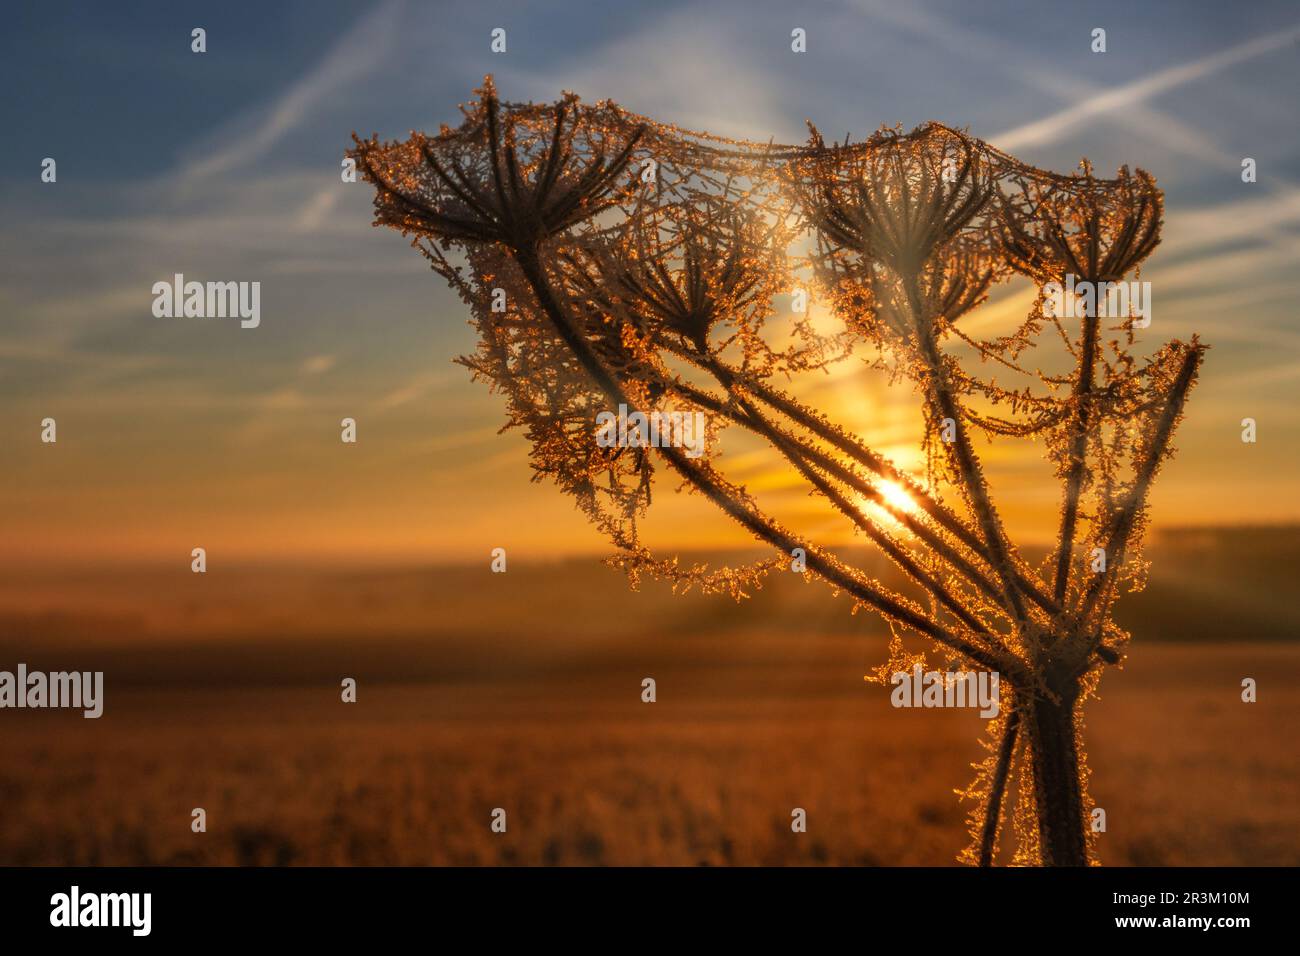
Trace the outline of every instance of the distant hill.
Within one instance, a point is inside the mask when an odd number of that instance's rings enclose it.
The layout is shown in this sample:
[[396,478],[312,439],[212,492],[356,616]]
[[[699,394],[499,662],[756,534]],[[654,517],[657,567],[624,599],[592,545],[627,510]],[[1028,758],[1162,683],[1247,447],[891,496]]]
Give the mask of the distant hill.
[[[774,574],[750,599],[737,603],[723,596],[674,595],[666,584],[650,581],[633,593],[621,573],[590,557],[541,562],[511,561],[507,574],[492,574],[486,565],[361,570],[308,568],[285,565],[208,572],[121,568],[72,574],[33,570],[9,572],[0,579],[0,666],[22,660],[48,667],[110,669],[119,684],[293,684],[335,680],[364,660],[367,674],[379,680],[492,681],[622,666],[652,646],[687,667],[768,666],[791,640],[841,657],[850,646],[850,659],[877,660],[885,628],[875,614],[850,615],[848,599],[829,600],[825,586],[792,574]],[[1295,569],[1300,568],[1300,527],[1174,529],[1155,534],[1147,553],[1152,565],[1146,590],[1122,597],[1117,618],[1139,642],[1279,642],[1300,638],[1300,606],[1294,598]],[[876,552],[860,549],[843,554],[892,587],[906,587],[896,570]],[[683,554],[684,562],[744,561],[747,555]]]
[[1300,638],[1300,604],[1297,600],[1297,576],[1300,572],[1300,526],[1282,526],[1172,529],[1154,535],[1147,553],[1152,565],[1146,590],[1122,598],[1116,618],[1144,640],[1213,641],[1288,641]]

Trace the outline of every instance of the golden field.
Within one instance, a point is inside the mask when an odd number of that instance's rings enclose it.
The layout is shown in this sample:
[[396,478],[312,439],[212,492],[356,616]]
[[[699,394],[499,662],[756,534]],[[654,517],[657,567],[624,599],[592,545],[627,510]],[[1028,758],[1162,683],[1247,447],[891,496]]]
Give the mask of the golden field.
[[[96,722],[68,712],[0,711],[0,864],[710,864],[948,865],[965,842],[964,808],[953,791],[969,783],[983,723],[973,712],[892,709],[885,689],[861,679],[885,654],[878,621],[849,615],[815,586],[781,580],[738,607],[720,599],[672,596],[656,585],[631,594],[618,574],[587,560],[491,575],[480,569],[291,574],[255,571],[141,593],[148,577],[62,579],[64,599],[82,613],[43,613],[39,571],[8,576],[2,666],[102,668],[106,673],[105,716]],[[1087,710],[1092,796],[1108,812],[1101,859],[1111,865],[1295,865],[1300,862],[1300,645],[1227,632],[1243,616],[1223,611],[1221,640],[1180,640],[1150,623]],[[339,680],[358,678],[359,702],[340,702]],[[1259,703],[1240,702],[1240,680],[1259,682]],[[808,833],[789,831],[794,806],[808,810]],[[641,679],[656,678],[658,702],[640,702]],[[490,833],[490,813],[506,808],[508,832]],[[208,832],[191,833],[190,811],[207,810]],[[1163,600],[1158,575],[1143,600]],[[1159,607],[1138,605],[1146,621],[1160,619]]]

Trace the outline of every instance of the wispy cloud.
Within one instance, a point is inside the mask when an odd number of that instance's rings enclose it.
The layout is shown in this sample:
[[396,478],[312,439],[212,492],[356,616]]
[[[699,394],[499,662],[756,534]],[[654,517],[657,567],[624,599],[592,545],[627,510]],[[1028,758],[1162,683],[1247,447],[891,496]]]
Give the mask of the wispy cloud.
[[375,404],[378,409],[390,409],[397,408],[418,400],[432,393],[456,383],[463,382],[469,378],[469,373],[463,370],[420,372],[405,383],[380,397]]
[[1208,56],[1162,70],[1143,78],[1091,95],[1053,114],[1016,127],[991,137],[991,141],[1002,149],[1014,150],[1055,141],[1073,130],[1080,124],[1101,116],[1132,108],[1166,92],[1208,77],[1234,66],[1294,45],[1300,38],[1300,24],[1289,29],[1262,36]]
[[534,71],[522,71],[507,67],[499,72],[508,84],[524,85],[540,97],[553,97],[562,89],[570,89],[589,99],[610,98],[635,111],[666,121],[723,135],[753,137],[756,131],[770,131],[781,120],[779,82],[743,44],[719,43],[705,16],[709,8],[690,6],[649,20],[646,30],[618,37],[582,55],[561,57]]
[[1300,189],[1291,188],[1279,193],[1253,197],[1190,210],[1178,210],[1171,224],[1177,227],[1166,230],[1167,235],[1161,251],[1164,258],[1194,250],[1246,240],[1257,240],[1262,234],[1283,235],[1279,230],[1300,224]]
[[190,151],[192,157],[179,171],[179,182],[186,184],[204,181],[262,157],[288,134],[307,119],[331,96],[384,64],[400,36],[400,23],[404,5],[403,0],[389,0],[379,7],[361,16],[351,30],[340,38],[319,64],[266,106],[258,108],[250,131],[247,117],[221,129]]

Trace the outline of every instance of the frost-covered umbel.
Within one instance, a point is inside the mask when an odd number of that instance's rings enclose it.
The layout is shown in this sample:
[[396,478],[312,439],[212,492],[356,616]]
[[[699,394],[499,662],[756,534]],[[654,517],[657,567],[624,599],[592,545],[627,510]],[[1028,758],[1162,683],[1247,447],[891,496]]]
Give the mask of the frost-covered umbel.
[[[1119,282],[1135,271],[1160,241],[1163,196],[1145,171],[1100,180],[1086,163],[1069,177],[1033,168],[957,130],[930,123],[909,133],[884,128],[859,143],[826,143],[814,128],[802,147],[729,140],[637,117],[606,101],[588,106],[569,93],[554,105],[502,104],[489,79],[457,127],[395,143],[358,139],[350,153],[376,190],[377,224],[401,230],[463,297],[481,337],[477,352],[458,360],[506,397],[508,425],[525,430],[536,477],[554,480],[610,539],[633,585],[644,572],[740,598],[774,570],[803,569],[888,620],[894,637],[877,679],[912,669],[930,648],[964,670],[998,671],[1005,692],[970,797],[972,842],[960,858],[987,865],[997,857],[1004,795],[1014,792],[1014,863],[1082,866],[1095,860],[1080,711],[1106,665],[1120,661],[1129,636],[1111,621],[1116,594],[1141,584],[1140,546],[1152,482],[1166,457],[1205,349],[1195,338],[1141,351],[1134,319],[1090,314],[1071,321],[1035,302],[1017,328],[994,339],[979,338],[967,319],[995,285],[1019,274],[1040,285]],[[716,442],[726,429],[744,432],[897,565],[910,583],[905,591],[888,587],[775,513],[729,474]],[[812,401],[811,374],[857,357],[894,387],[910,386],[924,415],[924,474],[907,473]],[[773,553],[752,566],[710,569],[651,554],[637,534],[660,477],[720,507]],[[980,463],[989,441],[1037,441],[1061,482],[1061,510],[1054,552],[1032,564],[1009,537]],[[646,415],[705,414],[703,454],[690,454],[678,443],[598,442],[597,416],[624,407]],[[836,328],[811,318],[821,308]]]

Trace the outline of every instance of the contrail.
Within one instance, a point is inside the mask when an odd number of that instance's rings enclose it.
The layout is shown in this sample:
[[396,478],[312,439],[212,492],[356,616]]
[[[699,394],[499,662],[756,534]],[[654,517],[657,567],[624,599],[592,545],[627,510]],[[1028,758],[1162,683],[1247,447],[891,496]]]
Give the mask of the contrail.
[[1300,25],[1287,30],[1254,39],[1184,65],[1171,67],[1146,77],[1087,98],[1054,114],[1005,132],[989,139],[998,148],[1009,151],[1053,141],[1080,121],[1142,102],[1167,91],[1221,71],[1234,65],[1283,48],[1300,40]]

